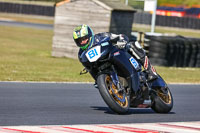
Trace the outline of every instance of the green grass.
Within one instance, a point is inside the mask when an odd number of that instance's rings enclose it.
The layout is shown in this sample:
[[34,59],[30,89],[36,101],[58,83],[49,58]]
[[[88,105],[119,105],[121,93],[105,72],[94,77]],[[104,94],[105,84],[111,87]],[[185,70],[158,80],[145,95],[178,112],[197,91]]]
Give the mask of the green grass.
[[77,60],[65,58],[55,58],[51,56],[51,51],[53,31],[49,30],[39,30],[26,28],[10,27],[0,26],[0,37],[1,35],[0,42],[0,48],[1,46],[0,53],[0,80],[3,81],[93,81],[88,74],[83,76],[79,76],[79,73],[82,68],[81,64]]
[[156,66],[156,69],[159,74],[164,78],[167,83],[200,83],[200,79],[199,76],[200,72],[200,68],[184,68],[168,67],[160,67]]
[[158,5],[169,4],[173,4],[178,6],[182,5],[191,6],[196,5],[200,5],[199,0],[158,0]]
[[[83,68],[79,61],[75,59],[63,58],[56,58],[51,56],[53,31],[49,30],[41,30],[28,28],[0,26],[0,58],[0,81],[54,81],[61,82],[65,81],[80,82],[93,82],[93,80],[89,74],[84,75],[80,76],[79,73]],[[175,83],[179,82],[184,83],[200,83],[200,77],[199,79],[200,72],[200,68],[176,68],[160,67],[156,66],[158,73],[169,83]]]

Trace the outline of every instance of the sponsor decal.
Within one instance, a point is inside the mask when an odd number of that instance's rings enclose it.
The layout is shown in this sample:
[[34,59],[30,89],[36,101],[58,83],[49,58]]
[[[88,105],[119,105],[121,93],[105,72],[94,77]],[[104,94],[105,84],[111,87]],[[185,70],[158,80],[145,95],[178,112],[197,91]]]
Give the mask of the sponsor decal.
[[106,46],[110,44],[107,42],[103,42],[105,43],[101,43],[101,46]]
[[120,52],[118,51],[114,53],[114,56],[116,56],[120,55]]
[[135,69],[137,69],[139,65],[137,61],[136,61],[132,56],[129,60]]

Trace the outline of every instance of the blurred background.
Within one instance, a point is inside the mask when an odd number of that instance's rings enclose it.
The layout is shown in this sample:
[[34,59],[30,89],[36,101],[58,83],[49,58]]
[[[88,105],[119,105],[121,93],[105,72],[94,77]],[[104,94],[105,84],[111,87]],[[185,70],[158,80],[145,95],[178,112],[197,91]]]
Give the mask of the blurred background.
[[[1,48],[0,53],[0,76],[0,80],[7,81],[14,81],[18,80],[23,81],[84,81],[89,82],[93,81],[88,75],[81,77],[78,75],[83,66],[78,62],[76,54],[78,50],[73,43],[66,40],[68,35],[69,39],[71,39],[72,30],[66,25],[69,21],[66,16],[62,16],[61,14],[66,15],[65,10],[69,8],[76,12],[76,8],[69,5],[79,1],[79,8],[81,8],[81,1],[83,4],[85,0],[17,0],[0,0],[0,44]],[[137,40],[141,43],[150,59],[164,78],[166,78],[167,82],[187,82],[200,83],[199,75],[200,59],[200,0],[157,0],[156,13],[152,10],[155,0],[99,0],[99,1],[117,9],[120,8],[112,3],[121,3],[126,11],[131,7],[133,14],[133,18],[131,22],[131,40]],[[156,14],[155,19],[155,27],[152,33],[152,19],[154,13]],[[115,20],[124,21],[126,15],[121,15],[124,17]],[[70,20],[74,20],[72,16]]]

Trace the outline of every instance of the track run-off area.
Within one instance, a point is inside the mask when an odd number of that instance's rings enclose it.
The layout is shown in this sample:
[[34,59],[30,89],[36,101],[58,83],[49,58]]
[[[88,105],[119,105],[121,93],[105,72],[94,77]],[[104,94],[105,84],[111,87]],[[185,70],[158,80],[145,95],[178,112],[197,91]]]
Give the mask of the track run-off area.
[[174,106],[170,113],[166,114],[160,114],[156,113],[149,108],[131,108],[129,112],[125,115],[119,115],[112,112],[104,102],[97,89],[93,87],[93,84],[89,83],[53,83],[21,82],[0,82],[0,132],[3,133],[19,132],[34,133],[58,133],[67,132],[71,133],[90,132],[100,133],[109,132],[117,132],[115,133],[124,132],[149,133],[165,132],[182,133],[193,133],[200,132],[200,112],[199,114],[200,106],[200,84],[193,85],[191,84],[168,84],[172,92],[174,100]]

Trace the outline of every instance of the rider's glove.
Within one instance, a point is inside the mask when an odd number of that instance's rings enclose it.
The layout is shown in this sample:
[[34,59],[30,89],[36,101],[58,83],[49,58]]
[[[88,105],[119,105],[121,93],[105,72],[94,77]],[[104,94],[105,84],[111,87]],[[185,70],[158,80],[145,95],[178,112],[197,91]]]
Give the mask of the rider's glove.
[[118,42],[114,45],[118,48],[121,49],[125,48],[125,46],[127,43],[127,42],[123,40],[118,40],[120,41],[116,41]]
[[115,45],[117,48],[121,49],[125,48],[125,46],[127,43],[127,41],[121,33],[120,35],[118,35],[119,40],[117,42]]

